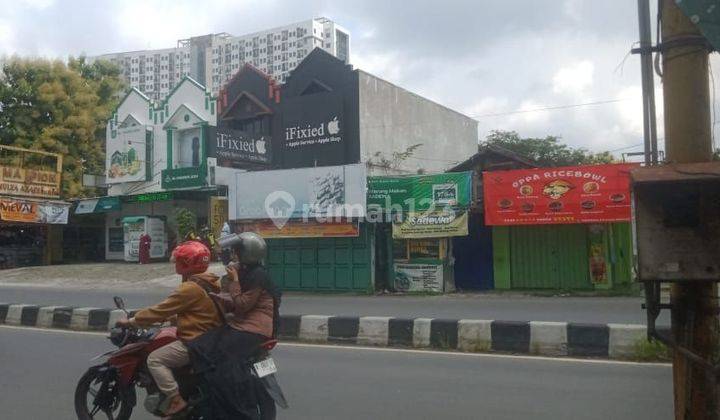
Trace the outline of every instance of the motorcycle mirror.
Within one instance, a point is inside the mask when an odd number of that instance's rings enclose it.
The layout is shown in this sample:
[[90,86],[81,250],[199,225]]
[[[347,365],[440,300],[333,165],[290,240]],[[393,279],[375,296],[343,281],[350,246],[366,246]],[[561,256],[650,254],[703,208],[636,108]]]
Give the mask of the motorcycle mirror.
[[113,299],[115,304],[117,308],[122,310],[125,311],[125,306],[124,302],[122,298],[118,296],[114,296]]

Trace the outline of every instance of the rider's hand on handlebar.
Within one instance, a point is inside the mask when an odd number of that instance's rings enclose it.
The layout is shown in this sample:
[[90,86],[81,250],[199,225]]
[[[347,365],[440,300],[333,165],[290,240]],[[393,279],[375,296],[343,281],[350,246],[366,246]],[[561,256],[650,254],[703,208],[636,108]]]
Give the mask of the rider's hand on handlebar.
[[131,327],[131,325],[130,321],[126,318],[122,318],[117,320],[115,326],[121,328],[127,328]]

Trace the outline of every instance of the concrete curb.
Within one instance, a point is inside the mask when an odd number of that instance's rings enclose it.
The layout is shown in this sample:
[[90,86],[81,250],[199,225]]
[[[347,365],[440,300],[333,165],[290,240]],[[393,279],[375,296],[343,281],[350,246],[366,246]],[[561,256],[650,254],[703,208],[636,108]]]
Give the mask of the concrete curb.
[[[598,358],[626,360],[634,357],[636,344],[647,336],[645,325],[621,324],[588,324],[534,321],[522,322],[517,321],[381,317],[377,316],[355,317],[320,315],[282,315],[278,331],[278,339],[292,341],[385,347],[423,348],[469,352],[496,352],[550,356],[594,357]],[[98,308],[75,308],[64,306],[40,307],[36,305],[0,303],[0,324],[85,331],[108,331],[122,315],[122,311]]]

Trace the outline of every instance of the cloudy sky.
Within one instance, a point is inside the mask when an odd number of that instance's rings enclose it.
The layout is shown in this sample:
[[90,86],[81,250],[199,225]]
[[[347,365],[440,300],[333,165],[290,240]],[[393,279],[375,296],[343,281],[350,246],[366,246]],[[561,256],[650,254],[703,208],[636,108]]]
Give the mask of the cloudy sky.
[[[121,0],[0,0],[0,54],[64,57],[84,53],[88,55],[130,50],[173,47],[178,39],[215,32],[226,32],[239,35],[320,16],[331,18],[351,32],[351,64],[478,119],[481,140],[492,129],[517,130],[522,136],[560,135],[568,144],[593,150],[642,151],[642,115],[638,56],[625,56],[637,38],[636,1],[624,0],[430,0],[404,1],[372,0],[343,1],[311,0],[302,1],[284,0]],[[532,111],[541,108],[603,101],[617,102],[549,111]],[[656,77],[659,122],[662,116],[661,88]]]

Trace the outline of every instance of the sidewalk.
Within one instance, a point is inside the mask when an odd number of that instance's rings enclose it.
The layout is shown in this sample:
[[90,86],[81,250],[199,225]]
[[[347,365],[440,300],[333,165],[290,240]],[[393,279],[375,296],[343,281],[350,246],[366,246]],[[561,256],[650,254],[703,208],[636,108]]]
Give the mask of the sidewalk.
[[[426,296],[409,296],[387,295],[377,296],[293,293],[284,293],[281,312],[285,314],[308,314],[350,316],[386,316],[406,318],[486,319],[490,320],[525,321],[529,320],[586,323],[619,323],[646,324],[645,311],[641,309],[642,297],[542,297],[514,294],[473,293]],[[23,268],[0,271],[0,303],[25,303],[39,305],[57,305],[83,307],[111,307],[113,295],[122,295],[129,307],[137,308],[154,304],[164,298],[180,281],[170,263],[159,263],[142,266],[128,263],[104,263],[100,264],[69,265]],[[222,273],[223,269],[219,263],[211,267],[215,273]],[[660,324],[669,323],[666,317],[661,317]]]

